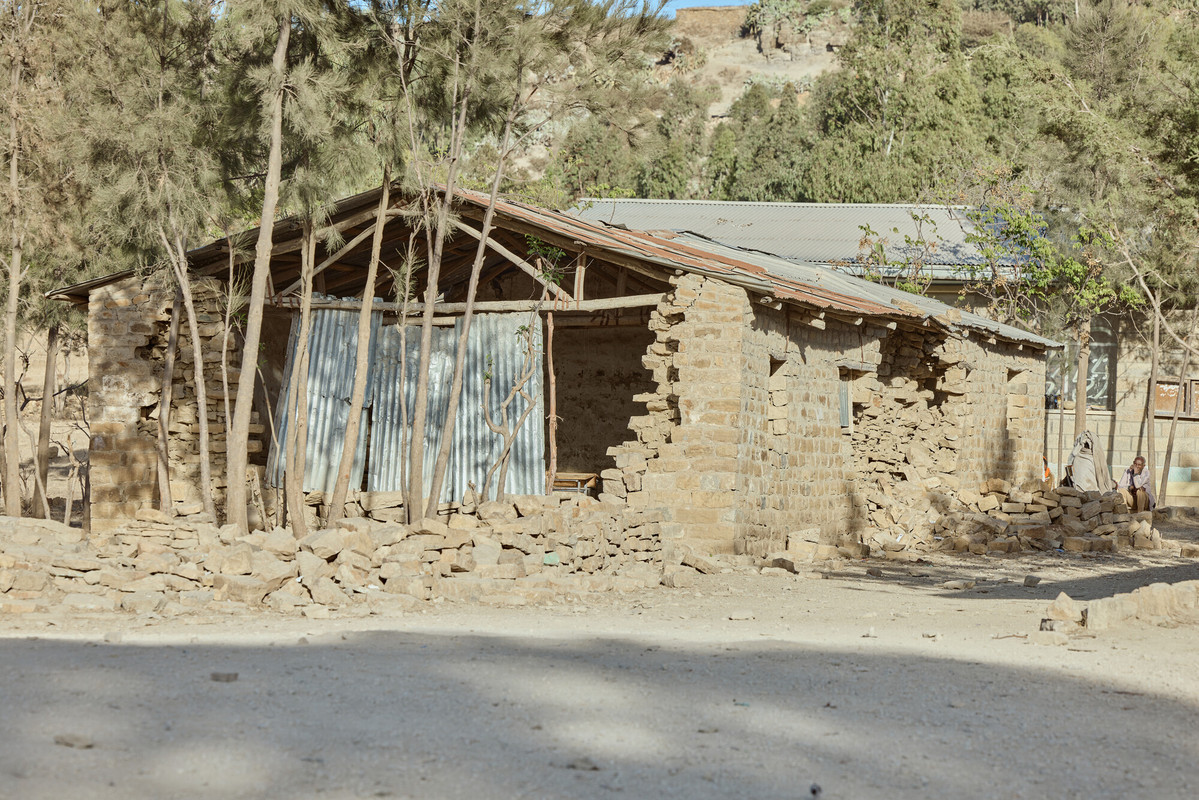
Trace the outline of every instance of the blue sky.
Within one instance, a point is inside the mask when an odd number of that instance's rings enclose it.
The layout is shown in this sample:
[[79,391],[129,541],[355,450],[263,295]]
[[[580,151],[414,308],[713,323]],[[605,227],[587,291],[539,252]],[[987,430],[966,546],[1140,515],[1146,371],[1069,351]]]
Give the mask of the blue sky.
[[666,5],[666,11],[668,16],[673,18],[675,9],[679,8],[700,7],[750,5],[754,0],[669,0]]

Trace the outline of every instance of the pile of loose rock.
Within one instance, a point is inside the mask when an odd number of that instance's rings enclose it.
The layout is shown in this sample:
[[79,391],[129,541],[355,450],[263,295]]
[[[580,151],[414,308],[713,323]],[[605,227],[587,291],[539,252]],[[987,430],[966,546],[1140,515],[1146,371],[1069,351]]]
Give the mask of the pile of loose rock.
[[1037,483],[1021,489],[998,478],[986,482],[978,492],[962,490],[957,497],[967,508],[964,514],[946,515],[939,524],[941,532],[951,538],[953,549],[978,552],[981,544],[986,552],[1061,549],[1072,552],[1113,552],[1120,548],[1157,549],[1161,548],[1161,535],[1152,525],[1153,512],[1132,513],[1118,493],[1089,492],[1069,487],[1047,488]]
[[1071,552],[1113,552],[1120,548],[1157,549],[1161,547],[1160,533],[1152,526],[1153,512],[1132,513],[1118,493],[1087,492],[1067,487],[1049,488],[1035,481],[1020,487],[1001,479],[991,479],[975,490],[963,488],[955,492],[938,483],[929,489],[919,483],[899,481],[865,495],[868,529],[863,538],[872,555],[903,558],[912,553],[946,550],[979,554],[1061,549]]
[[712,565],[681,548],[663,548],[654,511],[637,512],[582,497],[563,503],[552,497],[521,497],[512,502],[482,503],[473,514],[456,514],[411,525],[359,517],[345,519],[298,540],[286,527],[241,536],[234,526],[219,527],[196,518],[172,519],[149,509],[123,529],[92,537],[57,523],[0,517],[0,612],[31,612],[59,606],[82,611],[125,611],[166,614],[264,604],[278,610],[323,617],[332,609],[363,613],[410,609],[436,597],[513,604],[547,601],[566,595],[609,590],[631,590],[661,583],[680,585],[687,563],[709,572]]

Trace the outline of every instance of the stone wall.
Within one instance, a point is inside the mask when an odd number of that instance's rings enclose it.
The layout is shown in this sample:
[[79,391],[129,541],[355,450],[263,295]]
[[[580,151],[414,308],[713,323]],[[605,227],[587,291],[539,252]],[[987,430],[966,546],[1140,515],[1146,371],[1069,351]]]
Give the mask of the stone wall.
[[642,410],[633,398],[654,388],[651,377],[642,365],[641,358],[654,337],[645,327],[619,327],[601,328],[560,326],[554,332],[553,354],[559,422],[557,429],[558,467],[559,472],[597,472],[609,465],[608,448],[622,443],[628,435],[628,419]]
[[[94,290],[89,299],[89,391],[91,526],[96,533],[113,529],[134,518],[138,510],[158,503],[157,444],[160,398],[174,289],[132,279]],[[223,326],[215,285],[198,285],[195,289],[200,334],[205,343],[203,357],[206,366],[211,459],[212,487],[199,486],[198,414],[192,351],[185,310],[182,314],[174,369],[169,451],[172,497],[181,511],[196,505],[207,491],[223,502],[225,484],[225,422],[223,394],[219,368]],[[236,383],[240,358],[237,340],[230,338],[229,381]],[[251,429],[250,451],[260,452],[263,429],[255,417]]]
[[856,328],[790,311],[752,304],[744,289],[690,274],[674,278],[675,291],[651,315],[650,327],[657,337],[643,360],[654,376],[655,390],[638,397],[648,410],[629,423],[636,439],[611,450],[617,466],[603,473],[606,498],[626,500],[632,507],[664,509],[663,532],[709,552],[765,554],[796,528],[817,529],[829,539],[850,529],[852,484],[847,471],[849,449],[841,434],[838,404],[840,377],[837,362],[861,340]]
[[1040,479],[1043,435],[1039,411],[1040,389],[1044,379],[1044,361],[1038,352],[1000,343],[955,338],[935,329],[898,329],[866,351],[867,362],[878,361],[875,373],[865,371],[853,380],[854,429],[852,436],[860,506],[857,514],[865,521],[856,531],[866,546],[897,550],[932,546],[941,516],[957,506],[956,495],[991,478],[1020,482]]

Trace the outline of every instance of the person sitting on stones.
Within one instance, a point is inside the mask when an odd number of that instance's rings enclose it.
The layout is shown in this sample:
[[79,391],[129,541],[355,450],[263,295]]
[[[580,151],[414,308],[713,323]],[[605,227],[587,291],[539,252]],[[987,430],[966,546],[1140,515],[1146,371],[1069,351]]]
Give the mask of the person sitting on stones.
[[1144,457],[1138,455],[1124,472],[1118,482],[1118,491],[1131,511],[1136,512],[1151,511],[1156,507],[1156,500],[1153,488],[1152,472],[1147,468]]

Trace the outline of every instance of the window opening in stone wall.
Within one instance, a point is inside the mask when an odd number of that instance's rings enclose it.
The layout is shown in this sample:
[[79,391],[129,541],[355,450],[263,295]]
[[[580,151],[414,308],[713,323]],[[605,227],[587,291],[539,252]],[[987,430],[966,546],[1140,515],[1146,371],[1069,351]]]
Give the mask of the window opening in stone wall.
[[[769,403],[768,417],[770,429],[773,436],[785,436],[788,432],[787,408],[789,404],[787,362],[781,359],[769,358],[769,377],[768,381]],[[786,446],[776,444],[772,449],[779,453],[782,459],[786,458]],[[785,463],[780,465],[785,468]]]
[[850,397],[850,379],[848,375],[845,371],[841,371],[839,385],[839,402],[840,424],[843,433],[848,433],[852,434],[853,428],[853,421]]
[[[1088,408],[1095,410],[1114,410],[1118,345],[1118,337],[1115,323],[1104,317],[1097,317],[1092,322],[1086,393]],[[1046,405],[1050,408],[1057,408],[1064,399],[1066,409],[1073,409],[1077,375],[1078,353],[1078,342],[1067,342],[1063,352],[1047,359],[1046,370]]]

